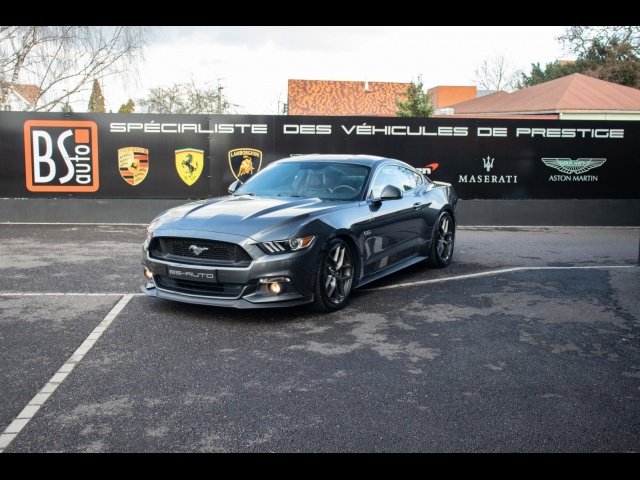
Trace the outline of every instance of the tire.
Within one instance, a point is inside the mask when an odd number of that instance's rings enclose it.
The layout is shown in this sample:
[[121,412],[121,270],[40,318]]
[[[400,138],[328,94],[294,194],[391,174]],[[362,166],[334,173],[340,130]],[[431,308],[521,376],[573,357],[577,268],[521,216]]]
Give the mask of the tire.
[[443,212],[438,219],[436,226],[435,226],[428,259],[426,264],[431,267],[442,268],[447,266],[451,263],[454,249],[455,239],[455,225],[452,216],[447,212]]
[[351,247],[344,241],[337,238],[330,242],[318,265],[318,269],[315,274],[314,299],[309,308],[316,311],[329,312],[340,310],[347,305],[353,284],[354,270]]

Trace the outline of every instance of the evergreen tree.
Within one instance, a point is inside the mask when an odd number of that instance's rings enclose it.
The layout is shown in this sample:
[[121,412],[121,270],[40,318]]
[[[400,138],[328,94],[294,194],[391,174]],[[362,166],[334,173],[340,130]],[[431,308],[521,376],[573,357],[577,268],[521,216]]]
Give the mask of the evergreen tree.
[[529,76],[524,73],[521,74],[521,79],[518,83],[516,88],[520,89],[530,87],[542,83],[557,79],[575,73],[585,73],[585,69],[583,64],[581,61],[569,62],[556,60],[555,62],[548,63],[543,71],[539,62],[536,64],[531,64],[531,71]]
[[396,98],[395,101],[397,109],[396,113],[398,117],[428,117],[434,114],[435,108],[430,94],[424,91],[424,89],[421,75],[419,75],[417,83],[411,82],[407,89],[402,95],[406,97],[406,101],[401,101]]
[[89,101],[88,112],[93,113],[106,113],[105,100],[99,83],[97,79],[94,80],[92,92]]
[[135,109],[135,104],[133,100],[129,99],[127,103],[121,105],[119,111],[118,109],[118,113],[134,113]]

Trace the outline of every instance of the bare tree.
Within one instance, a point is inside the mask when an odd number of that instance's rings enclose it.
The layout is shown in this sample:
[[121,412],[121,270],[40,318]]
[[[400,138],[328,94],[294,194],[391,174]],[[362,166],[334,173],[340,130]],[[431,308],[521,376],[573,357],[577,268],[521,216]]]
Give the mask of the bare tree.
[[614,46],[626,46],[633,55],[640,58],[640,26],[570,26],[565,28],[564,33],[556,39],[562,44],[563,48],[566,52],[575,54],[579,57],[584,57],[588,55],[594,44],[598,44],[611,47]]
[[191,113],[186,111],[186,107],[184,103],[182,93],[183,85],[175,83],[173,85],[151,88],[147,97],[137,100],[142,113]]
[[224,88],[218,79],[212,87],[212,82],[208,82],[204,87],[199,87],[192,77],[188,83],[175,83],[169,86],[164,86],[150,89],[150,95],[138,101],[143,113],[197,114],[225,114],[234,113],[238,106],[231,103],[227,97],[222,93]]
[[521,71],[511,65],[504,55],[498,52],[494,57],[485,60],[475,69],[475,82],[477,87],[484,90],[499,91],[501,90],[510,92],[516,90],[519,79],[521,75]]
[[5,103],[8,96],[18,84],[34,85],[38,88],[35,102],[27,109],[31,111],[49,111],[62,104],[67,104],[70,96],[91,91],[94,80],[101,80],[104,85],[106,79],[130,75],[137,76],[137,64],[144,59],[144,49],[156,31],[156,27],[134,26],[0,26],[0,103]]
[[562,43],[564,50],[576,54],[576,69],[585,74],[603,80],[635,88],[640,88],[640,26],[571,26],[565,28],[564,34],[556,39]]

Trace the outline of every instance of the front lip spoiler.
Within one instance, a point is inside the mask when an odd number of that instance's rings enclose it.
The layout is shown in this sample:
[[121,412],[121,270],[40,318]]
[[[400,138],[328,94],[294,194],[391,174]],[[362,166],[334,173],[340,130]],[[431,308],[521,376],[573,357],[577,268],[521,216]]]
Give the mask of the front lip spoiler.
[[255,303],[247,300],[245,298],[227,299],[199,296],[180,294],[156,288],[152,282],[150,282],[140,287],[141,291],[148,296],[186,303],[193,304],[241,309],[279,308],[309,304],[314,299],[304,298],[297,294],[288,297],[285,295],[278,297],[261,297],[264,301]]

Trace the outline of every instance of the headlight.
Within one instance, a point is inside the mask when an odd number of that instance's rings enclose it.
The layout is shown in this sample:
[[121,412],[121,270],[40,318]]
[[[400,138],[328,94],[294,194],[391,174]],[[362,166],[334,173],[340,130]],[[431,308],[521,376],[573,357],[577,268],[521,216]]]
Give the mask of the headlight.
[[150,243],[156,229],[163,223],[161,219],[163,217],[157,217],[147,226],[146,231],[146,238],[144,244],[144,250],[148,249]]
[[152,220],[152,221],[147,227],[147,236],[149,237],[153,236],[153,234],[158,227],[159,227],[161,223],[163,223],[161,219],[163,217],[159,217]]
[[284,240],[272,241],[259,243],[258,245],[266,254],[277,254],[303,250],[310,247],[314,242],[316,236],[309,236],[305,237],[301,237]]
[[161,214],[154,218],[146,228],[147,234],[147,238],[145,243],[148,244],[153,236],[155,231],[163,224],[167,222],[175,219],[180,218],[184,215],[184,210],[181,208],[175,208],[167,211]]

